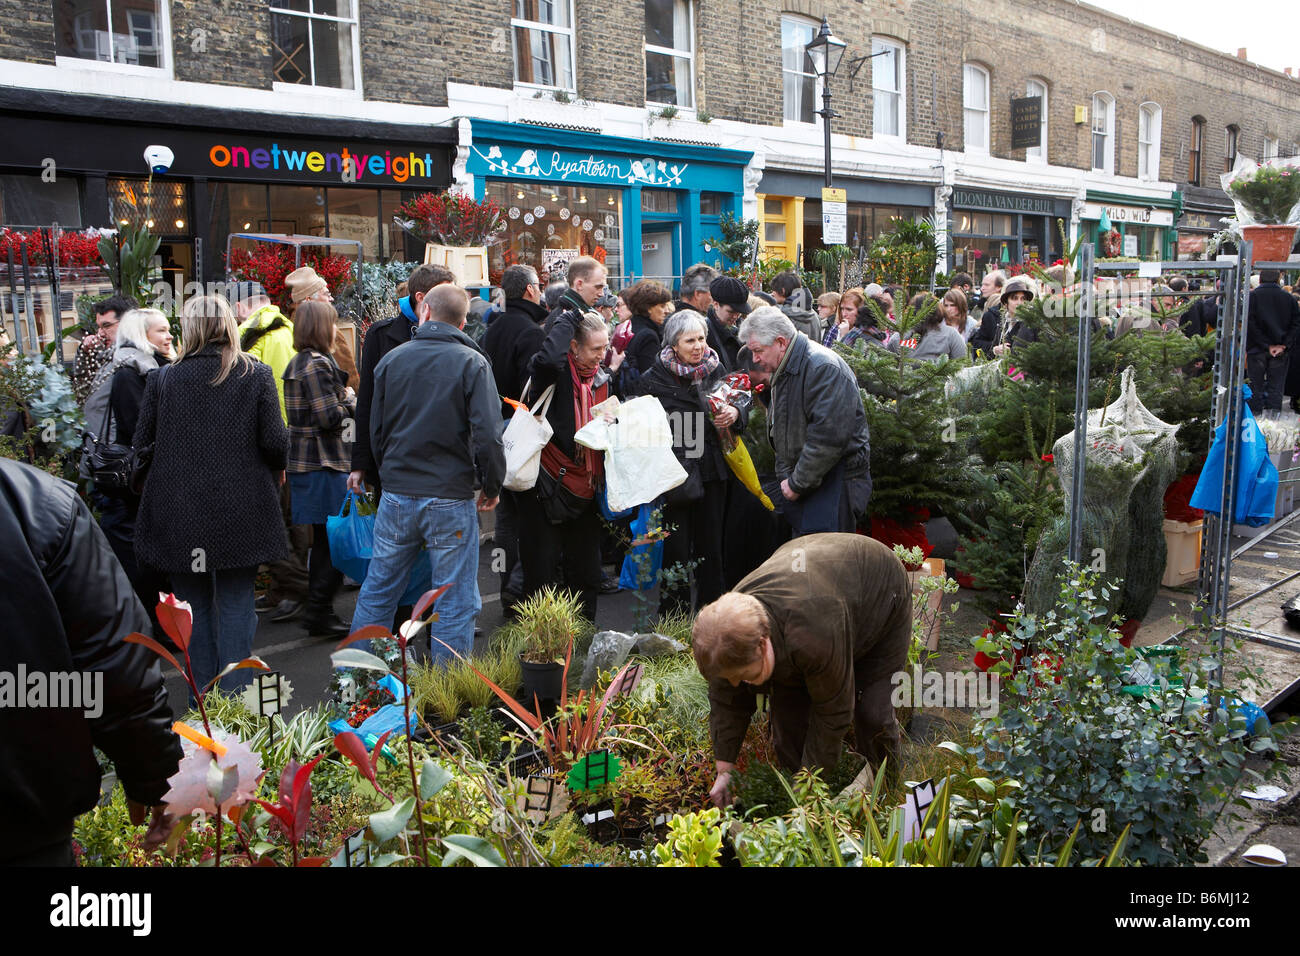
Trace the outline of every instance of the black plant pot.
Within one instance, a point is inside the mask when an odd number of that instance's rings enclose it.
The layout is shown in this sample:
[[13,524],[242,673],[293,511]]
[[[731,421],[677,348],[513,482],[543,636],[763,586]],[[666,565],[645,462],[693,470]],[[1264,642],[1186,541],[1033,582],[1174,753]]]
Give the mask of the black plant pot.
[[522,686],[520,695],[526,706],[532,706],[534,698],[544,701],[559,701],[563,680],[564,665],[556,662],[537,663],[526,661],[521,656]]

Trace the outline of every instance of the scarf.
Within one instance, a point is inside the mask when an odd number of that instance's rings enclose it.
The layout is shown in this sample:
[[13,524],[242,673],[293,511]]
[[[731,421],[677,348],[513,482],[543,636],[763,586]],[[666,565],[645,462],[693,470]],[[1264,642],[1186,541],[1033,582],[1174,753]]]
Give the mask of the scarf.
[[674,350],[670,346],[664,348],[659,355],[660,362],[671,372],[681,378],[693,383],[697,383],[703,380],[718,368],[720,361],[716,352],[711,348],[707,349],[705,357],[699,364],[694,366],[683,363],[678,359]]
[[[592,420],[593,384],[597,369],[587,374],[580,371],[574,361],[572,352],[567,357],[573,392],[575,433]],[[586,463],[589,482],[593,488],[599,487],[603,479],[603,454],[575,443],[575,450],[580,452]]]

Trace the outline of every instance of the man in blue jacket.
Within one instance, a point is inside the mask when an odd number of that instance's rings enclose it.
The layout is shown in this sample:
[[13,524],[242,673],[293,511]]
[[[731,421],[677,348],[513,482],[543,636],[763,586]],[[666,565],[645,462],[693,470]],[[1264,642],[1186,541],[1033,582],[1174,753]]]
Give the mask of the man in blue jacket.
[[[464,655],[472,650],[475,618],[481,607],[477,578],[479,541],[474,491],[481,481],[476,510],[489,511],[496,507],[506,470],[502,441],[500,405],[490,364],[475,342],[462,332],[470,305],[464,289],[446,283],[430,290],[419,304],[420,325],[411,341],[392,350],[375,368],[370,415],[370,445],[383,489],[375,524],[373,557],[352,618],[354,630],[370,625],[389,626],[422,546],[430,551],[432,562],[431,588],[452,585],[437,604],[438,619],[429,633]],[[431,644],[435,661],[447,653],[437,641]]]

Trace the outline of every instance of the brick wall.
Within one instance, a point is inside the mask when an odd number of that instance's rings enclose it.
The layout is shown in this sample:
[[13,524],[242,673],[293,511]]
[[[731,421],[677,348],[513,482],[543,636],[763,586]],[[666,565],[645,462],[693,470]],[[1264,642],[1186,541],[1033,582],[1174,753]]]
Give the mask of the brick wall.
[[0,0],[0,60],[14,60],[23,62],[53,64],[55,56],[55,45],[54,8],[50,2],[39,3],[34,0]]
[[203,83],[214,83],[271,90],[273,62],[270,17],[265,0],[227,0],[219,5],[207,0],[171,0],[172,46],[176,80]]

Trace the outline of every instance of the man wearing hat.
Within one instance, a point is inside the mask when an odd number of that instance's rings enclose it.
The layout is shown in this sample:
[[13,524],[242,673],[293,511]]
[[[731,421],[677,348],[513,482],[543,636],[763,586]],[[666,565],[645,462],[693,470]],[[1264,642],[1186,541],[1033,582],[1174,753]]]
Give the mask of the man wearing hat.
[[736,326],[750,312],[748,287],[739,279],[729,276],[719,276],[710,283],[709,290],[714,305],[708,310],[707,319],[708,328],[707,343],[718,356],[726,372],[734,371],[737,366],[737,357],[741,344],[737,336]]
[[282,374],[296,353],[293,347],[293,328],[290,321],[271,300],[260,283],[255,281],[242,281],[235,284],[232,295],[239,324],[241,349],[271,367],[275,380],[283,417],[287,425]]

